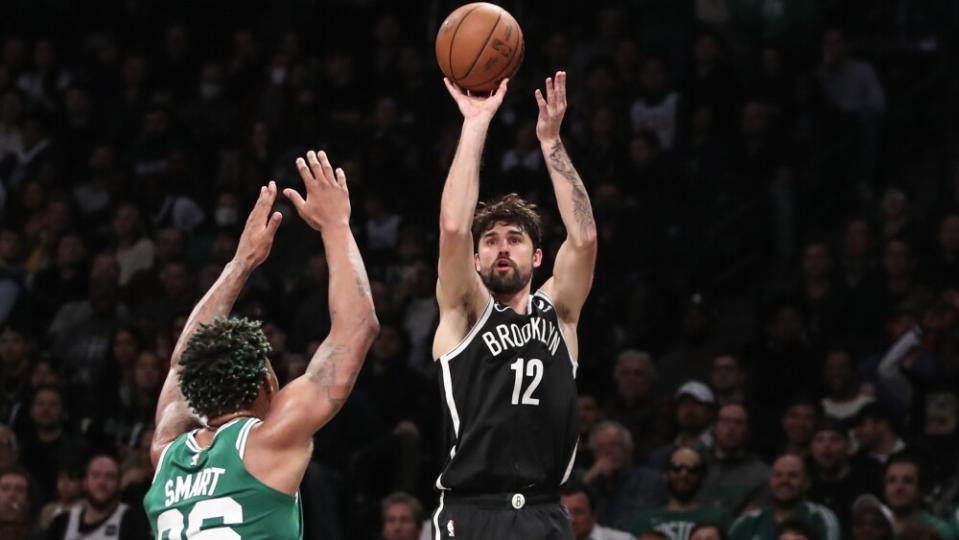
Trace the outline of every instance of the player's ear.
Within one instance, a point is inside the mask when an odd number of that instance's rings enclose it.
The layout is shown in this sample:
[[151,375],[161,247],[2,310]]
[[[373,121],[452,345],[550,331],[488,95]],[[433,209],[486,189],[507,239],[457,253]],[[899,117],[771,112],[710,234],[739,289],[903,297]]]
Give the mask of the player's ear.
[[541,266],[543,257],[543,253],[541,248],[535,248],[533,254],[533,268],[537,268]]
[[474,265],[475,269],[477,272],[481,272],[481,266],[479,254],[477,251],[475,254],[474,252]]

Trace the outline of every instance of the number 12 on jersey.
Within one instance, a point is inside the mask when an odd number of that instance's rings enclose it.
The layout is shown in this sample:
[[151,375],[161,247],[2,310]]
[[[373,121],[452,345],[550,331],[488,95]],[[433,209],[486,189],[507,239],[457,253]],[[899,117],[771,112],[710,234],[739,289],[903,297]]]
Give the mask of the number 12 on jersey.
[[[524,360],[523,358],[519,358],[509,366],[515,372],[515,376],[511,402],[514,406],[520,404],[538,406],[540,399],[533,397],[533,393],[541,382],[544,370],[544,366],[541,360],[535,359]],[[522,395],[522,399],[520,402],[520,395],[526,377],[533,378]]]

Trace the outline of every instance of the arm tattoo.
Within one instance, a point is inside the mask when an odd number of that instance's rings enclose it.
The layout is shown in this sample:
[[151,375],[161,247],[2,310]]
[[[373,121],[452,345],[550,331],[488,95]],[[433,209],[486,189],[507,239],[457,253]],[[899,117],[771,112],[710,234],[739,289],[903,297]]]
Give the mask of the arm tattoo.
[[339,411],[347,399],[359,373],[359,365],[355,363],[344,367],[348,369],[345,391],[340,395],[338,389],[337,370],[342,356],[350,353],[350,346],[334,343],[324,343],[317,352],[307,368],[306,375],[318,383],[322,393],[335,412]]
[[549,161],[552,168],[568,181],[572,190],[573,205],[574,215],[582,231],[595,226],[591,205],[584,185],[579,175],[573,166],[570,159],[561,142],[558,139],[549,152]]

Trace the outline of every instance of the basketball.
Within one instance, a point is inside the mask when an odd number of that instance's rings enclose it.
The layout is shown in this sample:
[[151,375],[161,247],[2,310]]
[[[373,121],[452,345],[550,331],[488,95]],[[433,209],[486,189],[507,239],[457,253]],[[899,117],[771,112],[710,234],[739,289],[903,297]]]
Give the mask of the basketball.
[[464,5],[453,11],[440,26],[435,43],[436,57],[441,70],[451,82],[471,92],[486,93],[496,88],[502,79],[513,76],[522,62],[524,54],[524,44],[522,30],[512,15],[502,8],[490,3],[478,2]]

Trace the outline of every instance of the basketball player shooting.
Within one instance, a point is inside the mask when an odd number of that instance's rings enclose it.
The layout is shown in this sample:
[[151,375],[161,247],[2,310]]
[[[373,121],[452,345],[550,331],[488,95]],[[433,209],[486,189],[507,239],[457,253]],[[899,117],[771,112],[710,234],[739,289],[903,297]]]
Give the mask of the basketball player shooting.
[[157,473],[143,502],[155,537],[172,540],[198,538],[303,539],[302,514],[298,489],[312,454],[313,435],[337,413],[349,395],[378,327],[366,272],[349,225],[350,203],[344,171],[333,170],[325,153],[309,152],[296,163],[306,188],[306,199],[293,189],[283,190],[303,219],[321,234],[329,267],[330,332],[312,358],[305,373],[279,390],[277,378],[267,356],[270,347],[259,323],[228,316],[250,273],[267,258],[282,216],[271,211],[278,191],[274,181],[263,187],[241,235],[235,256],[192,312],[173,353],[171,367],[159,397],[155,435],[149,452]]
[[557,71],[555,78],[546,78],[545,93],[535,90],[539,113],[536,129],[567,235],[555,258],[554,273],[535,294],[531,293],[531,277],[542,261],[540,216],[534,206],[513,193],[478,206],[480,158],[490,123],[503,100],[509,82],[505,79],[488,98],[470,97],[446,79],[444,83],[463,115],[461,137],[441,196],[440,245],[437,291],[441,319],[433,343],[433,356],[441,363],[441,396],[447,407],[449,457],[436,482],[441,498],[433,518],[434,538],[573,539],[568,515],[559,503],[559,489],[571,472],[577,438],[576,417],[577,322],[592,282],[597,248],[596,229],[587,192],[560,139],[560,128],[566,108],[566,73]]

